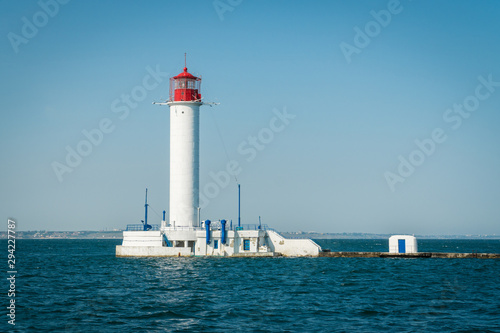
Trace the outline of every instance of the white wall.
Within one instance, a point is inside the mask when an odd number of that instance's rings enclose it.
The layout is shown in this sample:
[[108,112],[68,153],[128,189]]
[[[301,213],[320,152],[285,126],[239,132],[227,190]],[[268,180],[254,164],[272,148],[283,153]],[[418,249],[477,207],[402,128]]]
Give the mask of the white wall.
[[399,253],[399,244],[398,240],[400,239],[404,239],[405,241],[405,253],[417,253],[418,251],[417,242],[416,237],[415,237],[411,235],[394,235],[389,238],[389,252],[392,253]]
[[277,233],[271,230],[268,230],[267,233],[272,243],[271,248],[274,252],[278,252],[285,256],[318,256],[319,252],[321,251],[321,247],[313,241],[309,239],[286,239]]
[[154,246],[122,246],[118,245],[116,248],[116,256],[142,256],[146,257],[151,256],[166,256],[164,257],[173,256],[191,256],[192,254],[190,248],[181,248]]
[[[206,231],[197,231],[197,242],[195,251],[195,255],[205,255],[228,256],[236,254],[247,254],[249,255],[253,253],[268,253],[271,249],[267,246],[266,239],[266,231],[262,230],[247,230],[235,231],[229,230],[227,231],[226,244],[221,244],[221,231],[217,230],[211,231],[211,240],[210,244],[206,244]],[[246,251],[243,248],[245,239],[250,239],[250,249]],[[218,249],[214,249],[214,241],[218,240]]]
[[143,247],[152,246],[157,246],[162,247],[162,237],[160,231],[123,231],[123,239],[122,246],[131,246],[138,247],[145,246]]

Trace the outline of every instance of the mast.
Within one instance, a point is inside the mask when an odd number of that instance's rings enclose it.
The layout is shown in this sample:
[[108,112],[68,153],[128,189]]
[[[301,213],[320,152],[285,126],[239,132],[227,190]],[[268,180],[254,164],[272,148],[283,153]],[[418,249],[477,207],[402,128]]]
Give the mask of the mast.
[[148,229],[147,216],[148,218],[148,211],[147,194],[147,189],[146,187],[145,204],[145,214],[144,227],[144,231],[147,231]]

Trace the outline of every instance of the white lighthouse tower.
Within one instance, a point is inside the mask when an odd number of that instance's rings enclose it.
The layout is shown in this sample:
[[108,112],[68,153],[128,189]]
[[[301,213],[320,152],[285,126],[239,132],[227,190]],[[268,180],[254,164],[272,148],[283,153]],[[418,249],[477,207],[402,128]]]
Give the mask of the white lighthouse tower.
[[185,66],[183,72],[170,79],[170,97],[167,103],[170,107],[170,187],[169,222],[172,227],[198,227],[199,213],[199,126],[200,113],[199,109],[202,104],[200,90],[201,78],[194,76],[187,71]]

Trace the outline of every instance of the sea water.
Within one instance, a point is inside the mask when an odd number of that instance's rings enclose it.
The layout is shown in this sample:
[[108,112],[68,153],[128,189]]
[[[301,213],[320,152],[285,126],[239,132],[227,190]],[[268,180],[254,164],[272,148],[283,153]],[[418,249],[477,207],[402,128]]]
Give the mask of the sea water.
[[[495,259],[375,258],[115,258],[115,248],[122,240],[16,240],[16,326],[9,325],[7,316],[3,315],[0,331],[41,332],[316,332],[500,332],[500,261]],[[462,252],[500,252],[500,240],[419,240],[419,251]],[[320,245],[333,251],[388,251],[388,240],[317,240]],[[3,294],[9,289],[6,281]],[[0,244],[7,249],[5,239]]]

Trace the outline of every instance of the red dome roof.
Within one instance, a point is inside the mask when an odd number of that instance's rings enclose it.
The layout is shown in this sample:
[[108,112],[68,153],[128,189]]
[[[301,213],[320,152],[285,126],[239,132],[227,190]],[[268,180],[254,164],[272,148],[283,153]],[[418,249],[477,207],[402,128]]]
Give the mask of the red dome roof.
[[191,79],[198,79],[198,78],[187,72],[187,67],[184,67],[184,71],[173,78],[176,79],[184,78]]

